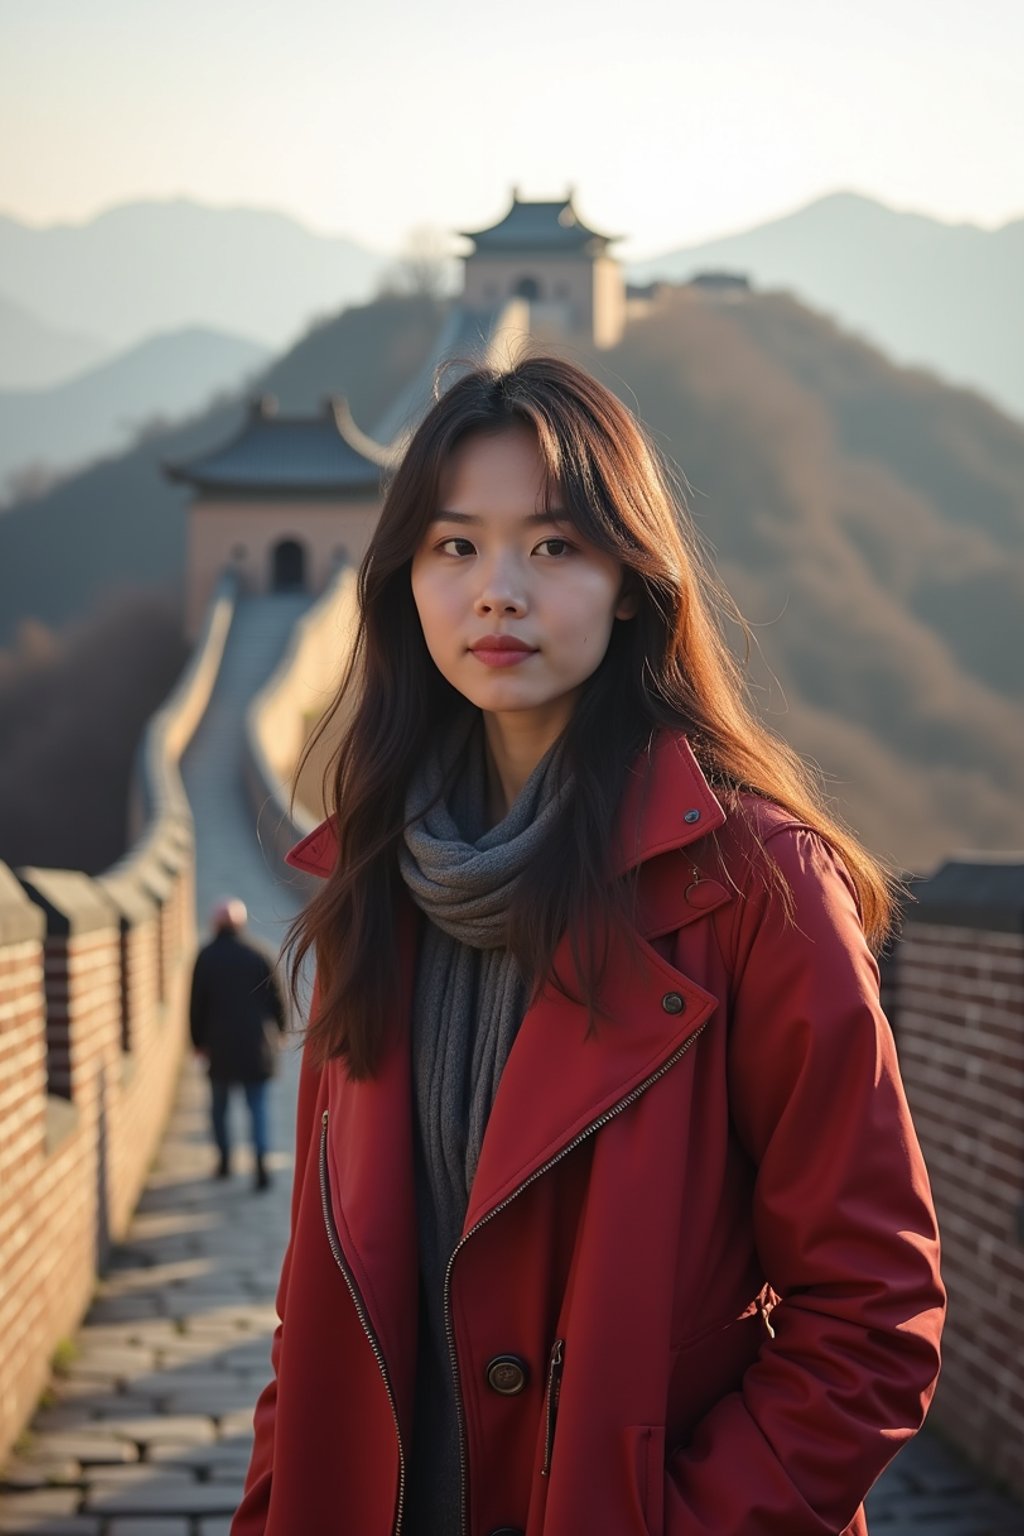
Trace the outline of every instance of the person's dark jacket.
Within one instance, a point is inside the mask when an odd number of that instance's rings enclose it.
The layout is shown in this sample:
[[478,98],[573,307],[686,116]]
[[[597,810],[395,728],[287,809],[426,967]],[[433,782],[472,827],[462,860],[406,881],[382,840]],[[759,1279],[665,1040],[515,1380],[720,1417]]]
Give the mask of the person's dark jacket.
[[190,1004],[190,1027],[193,1046],[208,1053],[211,1078],[240,1082],[266,1080],[276,1072],[276,1046],[272,1031],[286,1032],[287,1014],[283,992],[270,957],[258,944],[234,931],[222,930],[198,953],[193,970]]

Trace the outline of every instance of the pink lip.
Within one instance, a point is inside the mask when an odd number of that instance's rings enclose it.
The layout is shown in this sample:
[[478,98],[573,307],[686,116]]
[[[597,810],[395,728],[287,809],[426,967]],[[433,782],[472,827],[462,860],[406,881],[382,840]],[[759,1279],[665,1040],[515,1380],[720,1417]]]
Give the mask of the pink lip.
[[483,664],[492,667],[508,667],[518,664],[534,654],[533,650],[519,648],[507,649],[501,649],[479,646],[471,651]]
[[515,635],[504,633],[493,633],[482,636],[470,649],[484,648],[490,650],[514,650],[531,651],[535,649]]

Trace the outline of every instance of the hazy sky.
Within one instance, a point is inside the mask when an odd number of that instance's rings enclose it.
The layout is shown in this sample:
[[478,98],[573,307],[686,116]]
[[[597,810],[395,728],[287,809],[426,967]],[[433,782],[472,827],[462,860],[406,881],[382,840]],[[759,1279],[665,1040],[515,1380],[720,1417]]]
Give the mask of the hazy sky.
[[603,232],[625,234],[619,254],[637,258],[784,214],[829,191],[856,190],[893,206],[992,228],[1024,213],[1024,6],[1017,0],[857,0],[856,7],[819,0],[743,0],[695,5],[686,0],[516,1],[501,7],[462,0],[380,0],[358,7],[328,0],[0,0],[0,210],[34,224],[81,221],[120,201],[186,195],[208,204],[274,207],[323,232],[343,233],[381,250],[395,250],[416,224],[473,230],[503,215],[514,183],[526,198],[560,197],[574,183],[578,211]]

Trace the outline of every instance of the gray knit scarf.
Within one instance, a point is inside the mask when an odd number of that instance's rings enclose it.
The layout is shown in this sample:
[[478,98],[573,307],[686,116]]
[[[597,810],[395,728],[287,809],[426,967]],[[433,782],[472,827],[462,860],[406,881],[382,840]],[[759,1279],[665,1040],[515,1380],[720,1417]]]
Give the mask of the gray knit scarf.
[[[415,1093],[433,1187],[447,1205],[466,1206],[494,1093],[523,1011],[525,985],[506,946],[509,905],[519,877],[543,843],[572,790],[568,777],[559,791],[561,756],[557,741],[536,765],[508,813],[488,830],[486,746],[481,712],[475,708],[458,715],[446,740],[434,743],[410,784],[406,802],[407,829],[399,849],[399,868],[412,897],[430,921],[422,925],[413,1010]],[[448,795],[437,799],[446,777],[460,763]]]
[[[412,1012],[412,1074],[417,1215],[420,1262],[420,1313],[414,1424],[409,1472],[409,1536],[446,1536],[458,1528],[459,1456],[451,1373],[443,1317],[443,1284],[448,1261],[458,1243],[483,1137],[498,1083],[525,1009],[525,984],[507,947],[507,911],[519,877],[548,834],[572,789],[571,775],[561,785],[561,744],[557,741],[535,767],[509,811],[497,825],[487,828],[487,766],[482,714],[475,707],[461,715],[425,757],[409,786],[406,803],[407,828],[398,855],[402,878],[428,921],[421,923]],[[455,775],[446,794],[441,793],[449,771]]]

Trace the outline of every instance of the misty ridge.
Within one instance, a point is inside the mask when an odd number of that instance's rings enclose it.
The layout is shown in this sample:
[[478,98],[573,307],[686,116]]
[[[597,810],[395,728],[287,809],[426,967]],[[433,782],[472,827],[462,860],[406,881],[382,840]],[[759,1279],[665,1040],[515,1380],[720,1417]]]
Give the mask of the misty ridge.
[[[379,295],[397,270],[391,258],[345,236],[325,235],[271,209],[209,207],[183,197],[125,202],[81,223],[35,228],[0,214],[0,508],[39,494],[76,469],[127,448],[136,436],[208,408],[219,394],[247,388],[257,370],[293,347],[313,324]],[[785,290],[883,351],[894,362],[934,369],[949,383],[979,389],[1009,414],[1024,418],[1024,312],[1019,301],[1019,272],[1024,269],[1024,219],[991,231],[896,209],[859,194],[838,191],[737,233],[624,263],[625,277],[636,286],[662,279],[678,285],[707,270],[737,272],[759,290]],[[450,233],[430,227],[411,231],[403,257],[430,265],[436,293],[454,298],[460,290],[459,264]]]
[[[755,705],[768,724],[821,767],[835,809],[875,851],[906,869],[926,873],[952,852],[1024,847],[1024,756],[1021,752],[1020,616],[1024,597],[1024,425],[972,390],[955,388],[925,370],[895,366],[881,351],[784,291],[756,291],[725,301],[690,287],[665,287],[648,314],[632,318],[618,347],[598,352],[577,341],[551,344],[591,369],[639,415],[688,484],[686,499],[712,560],[754,632],[756,645],[747,669]],[[0,515],[0,646],[7,646],[0,692],[0,735],[30,729],[6,712],[26,619],[59,631],[88,617],[109,591],[125,584],[181,611],[188,495],[162,477],[159,461],[184,459],[234,436],[246,410],[242,395],[158,433]],[[263,373],[253,388],[276,395],[282,413],[315,412],[324,393],[344,394],[359,425],[370,426],[427,357],[449,301],[422,294],[389,294],[318,323]],[[71,713],[64,747],[47,731],[45,753],[65,763],[69,793],[48,797],[48,827],[67,809],[63,863],[86,868],[74,830],[91,813],[86,789],[72,771],[81,742]],[[6,782],[5,804],[22,806],[17,856],[0,825],[0,857],[25,860],[34,751],[19,750],[21,783]],[[95,732],[111,729],[119,702],[96,681]],[[151,709],[170,685],[154,663]],[[747,641],[732,623],[726,637],[741,658]],[[67,686],[80,695],[90,677],[67,673]],[[114,774],[87,788],[99,804]]]

